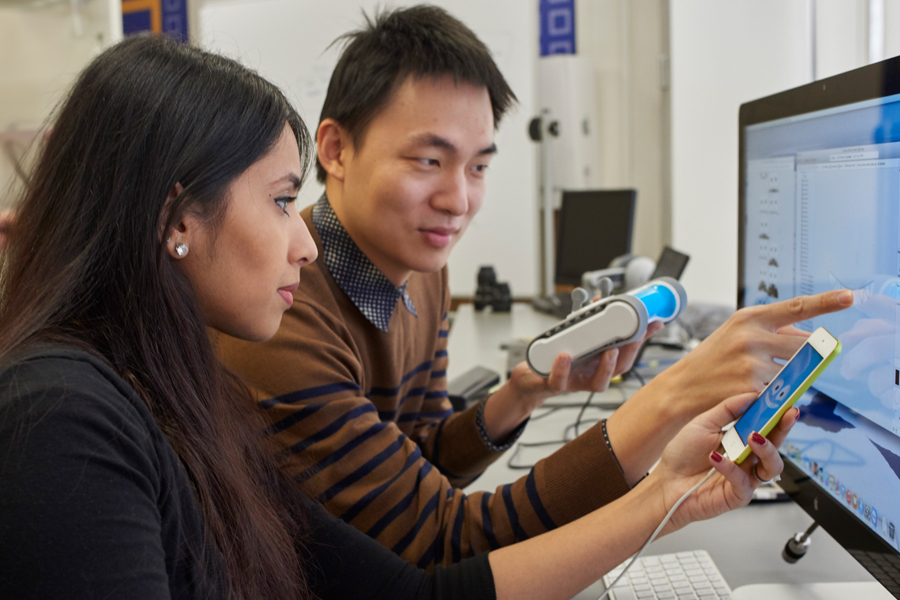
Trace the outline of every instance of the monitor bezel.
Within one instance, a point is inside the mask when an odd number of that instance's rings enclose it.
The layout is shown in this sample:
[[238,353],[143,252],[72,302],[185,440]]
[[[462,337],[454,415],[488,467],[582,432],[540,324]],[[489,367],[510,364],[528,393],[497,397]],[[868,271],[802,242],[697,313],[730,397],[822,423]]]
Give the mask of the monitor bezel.
[[[632,253],[636,207],[637,189],[624,189],[582,190],[563,190],[555,244],[554,284],[564,286],[580,285],[582,273],[571,273],[563,269],[563,253],[561,248],[563,235],[563,228],[568,218],[568,211],[572,209],[565,199],[581,196],[595,196],[599,198],[603,196],[623,200],[628,206],[628,214],[626,250],[625,255]],[[604,268],[609,265],[603,265],[596,268]]]
[[[744,239],[746,235],[746,163],[745,158],[746,130],[749,126],[900,94],[900,56],[742,104],[739,115],[738,263],[737,306],[741,308],[745,297],[744,276]],[[891,580],[883,580],[877,569],[870,569],[864,557],[876,554],[897,557],[900,553],[869,527],[852,514],[850,510],[801,469],[786,459],[781,484],[790,498],[802,508],[896,597],[900,598]]]

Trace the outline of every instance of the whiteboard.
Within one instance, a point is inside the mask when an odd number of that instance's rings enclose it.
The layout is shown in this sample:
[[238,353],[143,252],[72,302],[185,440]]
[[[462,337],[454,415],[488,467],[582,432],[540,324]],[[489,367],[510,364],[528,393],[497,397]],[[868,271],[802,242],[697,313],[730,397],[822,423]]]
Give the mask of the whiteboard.
[[[539,261],[537,211],[537,146],[527,137],[527,124],[534,114],[535,77],[538,49],[537,2],[517,0],[438,0],[431,3],[442,7],[469,26],[491,51],[501,71],[520,101],[504,119],[495,139],[499,152],[491,163],[484,205],[450,257],[450,286],[453,296],[470,297],[475,293],[477,271],[480,265],[493,264],[499,280],[509,282],[514,296],[529,296],[537,293]],[[253,68],[284,90],[314,134],[330,76],[338,57],[338,49],[327,47],[340,35],[364,24],[362,9],[370,16],[385,3],[374,0],[246,0],[204,3],[199,12],[199,42],[203,47],[232,57]],[[300,206],[312,204],[324,190],[311,176],[301,192]],[[396,2],[389,6],[411,5],[416,2]]]

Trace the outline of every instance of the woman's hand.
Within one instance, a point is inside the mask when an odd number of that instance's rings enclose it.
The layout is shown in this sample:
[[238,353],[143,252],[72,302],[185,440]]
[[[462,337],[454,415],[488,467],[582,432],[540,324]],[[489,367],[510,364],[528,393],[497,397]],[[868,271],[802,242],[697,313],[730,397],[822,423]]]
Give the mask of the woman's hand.
[[756,393],[747,393],[730,398],[692,420],[670,443],[663,452],[660,463],[651,476],[659,476],[665,483],[664,501],[667,512],[682,495],[701,480],[712,466],[718,472],[680,506],[665,529],[665,533],[676,530],[691,522],[710,518],[750,503],[754,490],[761,482],[781,474],[784,464],[777,450],[800,415],[797,408],[790,408],[766,439],[756,433],[750,436],[749,444],[753,454],[738,466],[724,456],[721,447],[721,428],[741,416],[757,397]]

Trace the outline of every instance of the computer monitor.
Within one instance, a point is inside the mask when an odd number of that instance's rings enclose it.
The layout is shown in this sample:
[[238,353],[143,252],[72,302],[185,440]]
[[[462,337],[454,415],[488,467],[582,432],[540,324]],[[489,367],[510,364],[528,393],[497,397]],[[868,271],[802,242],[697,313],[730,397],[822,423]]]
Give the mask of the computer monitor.
[[669,246],[664,246],[653,272],[650,276],[650,280],[666,276],[679,280],[685,269],[690,257],[686,254],[675,250]]
[[894,596],[900,598],[900,410],[900,144],[900,58],[895,58],[742,105],[740,112],[738,305],[751,306],[845,287],[855,291],[855,306],[845,311],[812,319],[798,325],[807,332],[823,325],[842,341],[843,352],[798,403],[802,415],[781,449],[786,464],[782,484],[789,495],[881,582]]
[[563,192],[557,239],[557,246],[555,283],[559,285],[580,285],[582,273],[608,267],[613,259],[631,252],[636,190],[588,190]]

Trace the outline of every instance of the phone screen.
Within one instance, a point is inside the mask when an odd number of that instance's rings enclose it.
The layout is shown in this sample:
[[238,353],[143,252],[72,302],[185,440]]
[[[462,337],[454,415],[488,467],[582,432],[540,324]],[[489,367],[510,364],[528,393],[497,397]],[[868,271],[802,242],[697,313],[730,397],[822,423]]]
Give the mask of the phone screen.
[[824,358],[807,343],[800,350],[794,358],[786,364],[784,368],[737,422],[734,427],[745,445],[752,431],[759,431],[778,411],[783,404],[803,383],[822,362]]

